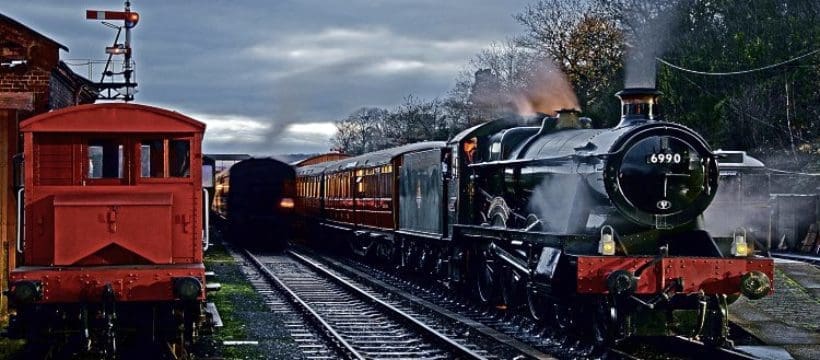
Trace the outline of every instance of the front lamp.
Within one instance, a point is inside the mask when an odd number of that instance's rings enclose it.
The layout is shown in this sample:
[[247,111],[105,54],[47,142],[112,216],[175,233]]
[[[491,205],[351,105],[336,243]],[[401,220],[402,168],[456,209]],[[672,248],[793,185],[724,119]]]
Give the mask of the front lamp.
[[281,199],[279,204],[281,208],[286,209],[290,209],[294,208],[294,201],[292,198],[286,197]]
[[733,237],[733,241],[731,247],[731,253],[733,256],[742,257],[748,256],[749,252],[749,248],[746,239],[746,233],[745,229],[739,228],[734,232]]
[[[609,225],[607,225],[603,227],[602,226],[600,238],[598,246],[598,250],[599,254],[604,255],[614,255],[616,251],[616,245],[614,239],[614,229]],[[608,233],[606,232],[608,229]]]

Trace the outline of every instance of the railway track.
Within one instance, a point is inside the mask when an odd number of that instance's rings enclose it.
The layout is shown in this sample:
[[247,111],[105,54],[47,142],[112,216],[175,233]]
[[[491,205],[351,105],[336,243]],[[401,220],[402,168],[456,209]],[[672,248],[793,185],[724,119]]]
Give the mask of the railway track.
[[[438,318],[427,311],[377,293],[357,282],[327,269],[316,261],[296,253],[288,253],[281,255],[260,255],[245,251],[241,254],[251,263],[258,274],[255,285],[262,281],[270,285],[271,290],[262,290],[272,309],[285,316],[285,323],[301,348],[309,358],[343,358],[360,359],[391,358],[459,359],[530,358],[535,356],[520,351],[506,344],[473,334],[461,324]],[[274,291],[284,295],[277,298]],[[295,311],[302,316],[293,316]]]
[[514,311],[502,313],[491,308],[472,305],[468,302],[445,295],[446,290],[422,285],[350,259],[341,260],[317,255],[315,259],[363,282],[424,306],[444,316],[468,326],[474,331],[512,346],[530,358],[602,358],[613,359],[688,359],[702,355],[724,359],[755,359],[755,357],[731,349],[708,347],[699,342],[684,338],[677,337],[656,341],[627,341],[611,348],[598,348],[582,339],[550,327],[537,324],[527,317]]

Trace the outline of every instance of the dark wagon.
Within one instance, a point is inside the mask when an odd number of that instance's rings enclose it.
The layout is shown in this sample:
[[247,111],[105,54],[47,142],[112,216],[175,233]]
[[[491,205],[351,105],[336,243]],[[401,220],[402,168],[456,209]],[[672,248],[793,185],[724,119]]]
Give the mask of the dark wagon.
[[219,226],[228,240],[240,246],[276,250],[285,249],[290,238],[294,204],[294,169],[288,164],[272,158],[253,158],[239,162],[217,175],[214,200],[212,206],[213,211],[217,214]]

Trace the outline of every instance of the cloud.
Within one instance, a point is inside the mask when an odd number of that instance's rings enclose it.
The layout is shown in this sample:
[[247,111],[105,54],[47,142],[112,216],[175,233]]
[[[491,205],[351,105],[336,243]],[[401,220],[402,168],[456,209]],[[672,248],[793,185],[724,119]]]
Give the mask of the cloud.
[[276,129],[276,123],[266,119],[239,115],[220,115],[200,113],[183,113],[206,124],[206,134],[203,146],[206,153],[248,153],[253,155],[264,156],[288,153],[319,153],[328,151],[330,147],[330,138],[336,133],[336,126],[331,122],[314,122],[291,124],[282,129]]
[[337,131],[336,127],[333,123],[329,122],[313,122],[315,123],[292,124],[288,127],[288,131],[295,134],[316,134],[329,137],[333,136]]
[[[320,0],[244,1],[240,4],[226,0],[192,1],[155,1],[142,0],[132,2],[132,8],[140,13],[140,21],[132,33],[138,86],[137,102],[165,104],[172,109],[184,109],[207,122],[206,151],[261,153],[323,151],[329,148],[328,124],[363,106],[395,107],[408,94],[429,98],[443,95],[450,89],[458,72],[477,51],[493,41],[499,41],[521,30],[510,15],[521,10],[530,0],[476,2],[465,0],[443,2],[430,0],[404,0],[386,1],[356,0],[329,2]],[[104,59],[104,46],[110,46],[115,33],[97,22],[84,19],[85,9],[120,10],[122,3],[105,0],[89,0],[81,4],[55,0],[31,0],[3,3],[3,13],[68,46],[72,51],[63,57],[69,59]],[[84,74],[88,69],[78,68],[78,72]]]
[[422,76],[448,76],[452,78],[470,55],[481,49],[486,43],[477,41],[455,40],[433,40],[397,34],[385,27],[373,28],[327,28],[318,32],[298,33],[287,36],[272,37],[265,42],[254,44],[244,50],[244,54],[279,69],[265,74],[267,79],[276,80],[296,76],[308,76],[327,67],[344,67],[345,72],[338,72],[336,76],[354,74],[384,77],[406,73],[417,73]]

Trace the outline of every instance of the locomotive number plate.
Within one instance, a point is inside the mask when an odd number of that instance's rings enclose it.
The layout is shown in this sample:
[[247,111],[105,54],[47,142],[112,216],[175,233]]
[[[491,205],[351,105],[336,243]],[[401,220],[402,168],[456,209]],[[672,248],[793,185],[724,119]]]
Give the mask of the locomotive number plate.
[[652,164],[680,164],[683,160],[683,156],[678,153],[654,153],[647,157],[647,163]]

